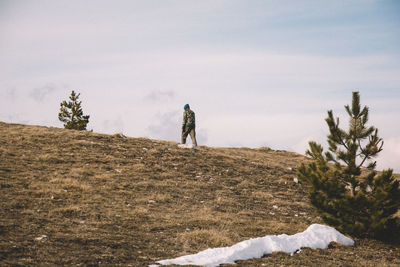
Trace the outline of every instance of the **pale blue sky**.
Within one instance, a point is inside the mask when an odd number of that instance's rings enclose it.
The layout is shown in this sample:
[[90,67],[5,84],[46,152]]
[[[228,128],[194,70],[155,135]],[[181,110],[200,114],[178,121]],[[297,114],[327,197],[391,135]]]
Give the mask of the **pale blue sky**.
[[346,119],[343,106],[351,102],[351,91],[360,90],[362,104],[371,107],[370,123],[378,127],[385,142],[384,151],[378,162],[379,167],[393,167],[400,173],[400,1],[370,0],[328,1],[206,0],[154,1],[50,1],[0,1],[0,121],[63,127],[57,118],[60,102],[68,97],[72,89],[80,92],[85,113],[91,114],[89,129],[104,133],[122,132],[133,137],[143,136],[158,139],[179,141],[181,118],[184,104],[190,103],[197,116],[198,142],[212,146],[267,146],[304,153],[309,139],[326,143],[327,128],[324,121],[327,109],[333,109],[345,125]]

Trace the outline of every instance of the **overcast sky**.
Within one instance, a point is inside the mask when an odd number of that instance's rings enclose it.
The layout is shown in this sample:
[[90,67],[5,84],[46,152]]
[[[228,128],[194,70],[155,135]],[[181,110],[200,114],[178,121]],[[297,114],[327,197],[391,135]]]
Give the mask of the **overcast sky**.
[[344,106],[351,103],[352,91],[360,91],[362,105],[370,107],[370,125],[376,126],[385,141],[384,150],[378,160],[378,168],[391,167],[400,173],[400,1],[370,0],[329,1],[241,0],[188,0],[104,1],[44,0],[26,1],[0,0],[0,120],[7,122],[63,127],[57,116],[61,101],[67,99],[73,89],[81,94],[84,113],[91,115],[88,128],[98,132],[111,134],[121,132],[129,136],[179,141],[183,107],[188,102],[196,113],[198,141],[200,145],[223,146],[269,147],[304,153],[309,140],[315,140],[325,145],[328,129],[324,120],[330,108],[341,118],[342,127],[348,127]]

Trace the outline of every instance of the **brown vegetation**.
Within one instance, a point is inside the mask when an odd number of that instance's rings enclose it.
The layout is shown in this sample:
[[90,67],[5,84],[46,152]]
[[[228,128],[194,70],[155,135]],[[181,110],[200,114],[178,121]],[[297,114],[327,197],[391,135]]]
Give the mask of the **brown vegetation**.
[[[159,260],[197,252],[209,247],[226,246],[251,238],[283,233],[292,234],[303,231],[312,223],[322,223],[309,204],[305,186],[293,182],[297,166],[306,159],[301,155],[284,151],[276,151],[265,148],[258,149],[238,148],[217,148],[201,147],[196,151],[178,148],[177,143],[138,138],[126,138],[122,135],[104,135],[89,132],[0,123],[0,265],[102,265],[145,266]],[[333,244],[328,250],[303,249],[301,253],[292,256],[282,253],[275,253],[260,259],[238,262],[238,266],[304,265],[347,266],[400,266],[400,246],[367,239],[356,239],[356,247],[344,247]]]

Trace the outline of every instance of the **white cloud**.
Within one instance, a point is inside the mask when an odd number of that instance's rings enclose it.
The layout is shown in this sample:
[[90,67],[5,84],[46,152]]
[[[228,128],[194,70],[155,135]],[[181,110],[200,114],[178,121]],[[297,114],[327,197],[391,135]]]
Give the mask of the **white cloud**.
[[180,126],[182,122],[180,120],[180,114],[177,110],[173,110],[162,114],[158,113],[150,119],[150,124],[147,129],[150,137],[152,138],[166,140],[176,141],[180,140],[180,132],[181,128]]
[[9,102],[9,101],[13,102],[17,99],[18,91],[15,87],[9,88],[6,87],[8,86],[5,86],[6,88],[1,91],[0,92],[0,97],[6,101]]
[[54,85],[48,84],[47,85],[40,87],[34,88],[29,94],[29,96],[33,98],[36,102],[43,102],[44,99],[50,94],[57,90],[57,89]]
[[310,141],[314,141],[326,147],[327,133],[323,132],[324,131],[314,132],[310,131],[311,134],[301,139],[302,138],[297,139],[300,140],[296,144],[292,146],[292,150],[297,153],[305,155],[305,153],[308,149],[309,151],[309,143]]
[[377,159],[377,168],[381,170],[391,168],[392,170],[393,168],[396,173],[400,173],[400,136],[396,137],[390,138],[384,140],[384,142],[383,151],[381,151]]
[[[122,117],[121,116],[117,116],[115,117],[110,119],[106,119],[102,121],[101,127],[101,131],[104,132],[111,133],[109,134],[116,133],[124,133],[124,122]],[[90,124],[88,125],[88,129],[91,129]]]
[[154,90],[152,91],[143,98],[147,101],[154,102],[159,102],[168,101],[174,98],[176,93],[172,90]]

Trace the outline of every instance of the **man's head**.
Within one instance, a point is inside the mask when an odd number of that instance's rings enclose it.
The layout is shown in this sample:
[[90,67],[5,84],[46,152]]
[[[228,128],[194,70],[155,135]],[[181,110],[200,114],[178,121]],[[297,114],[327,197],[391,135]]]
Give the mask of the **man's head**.
[[188,105],[187,103],[184,107],[184,110],[190,109],[189,103]]

